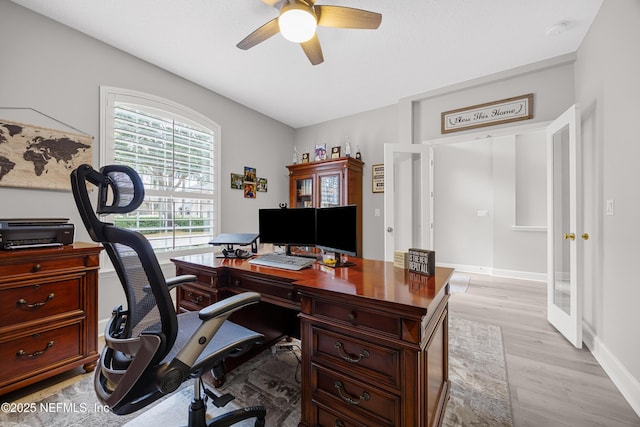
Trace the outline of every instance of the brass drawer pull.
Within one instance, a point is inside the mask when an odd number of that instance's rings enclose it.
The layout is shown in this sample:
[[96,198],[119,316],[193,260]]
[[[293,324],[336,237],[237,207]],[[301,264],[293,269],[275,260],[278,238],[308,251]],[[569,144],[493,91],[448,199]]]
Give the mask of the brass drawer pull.
[[353,311],[349,313],[348,312],[347,319],[350,321],[354,321],[356,317],[356,315]]
[[203,297],[200,295],[199,294],[196,298],[195,296],[192,292],[188,292],[187,295],[188,298],[191,303],[198,304],[203,300]]
[[21,349],[16,354],[18,357],[31,358],[37,357],[42,355],[55,344],[53,340],[49,341],[44,349],[40,351],[36,351],[30,354]]
[[361,402],[370,400],[370,396],[365,390],[357,400],[348,395],[343,394],[343,385],[341,381],[336,381],[334,385],[337,389],[340,396],[344,401],[352,405],[359,405]]
[[45,301],[31,304],[28,304],[26,300],[23,298],[19,299],[16,304],[19,306],[24,306],[27,308],[32,309],[36,309],[45,305],[55,297],[55,293],[50,293],[52,294],[49,294]]
[[362,350],[362,351],[358,357],[346,353],[343,349],[343,344],[337,340],[335,343],[335,347],[337,351],[341,358],[347,362],[352,363],[357,363],[364,359],[369,358],[370,354],[367,349]]

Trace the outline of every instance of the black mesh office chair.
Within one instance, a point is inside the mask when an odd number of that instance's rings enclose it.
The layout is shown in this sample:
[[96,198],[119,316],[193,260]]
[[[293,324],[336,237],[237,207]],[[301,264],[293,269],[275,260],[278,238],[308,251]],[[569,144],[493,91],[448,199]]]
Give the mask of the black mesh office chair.
[[211,369],[218,379],[223,374],[225,358],[240,355],[265,338],[260,334],[226,320],[232,312],[259,301],[260,295],[253,292],[239,294],[209,306],[199,311],[176,314],[170,294],[172,287],[197,280],[195,276],[180,276],[166,280],[148,239],[139,233],[102,222],[93,210],[88,191],[88,183],[98,187],[97,214],[126,213],[138,209],[144,198],[144,185],[136,171],[129,167],[118,165],[106,166],[97,171],[89,165],[81,165],[71,173],[72,191],[82,219],[92,239],[102,244],[109,256],[125,291],[127,306],[116,308],[105,332],[105,347],[99,360],[94,383],[98,398],[116,414],[129,414],[174,391],[187,379],[195,377],[194,398],[189,409],[188,425],[193,427],[212,426],[228,426],[245,419],[256,417],[255,426],[264,426],[266,410],[260,406],[235,410],[217,417],[207,423],[205,419],[206,405],[202,392],[211,398],[217,406],[224,406],[233,396],[218,396],[204,388],[200,376]]

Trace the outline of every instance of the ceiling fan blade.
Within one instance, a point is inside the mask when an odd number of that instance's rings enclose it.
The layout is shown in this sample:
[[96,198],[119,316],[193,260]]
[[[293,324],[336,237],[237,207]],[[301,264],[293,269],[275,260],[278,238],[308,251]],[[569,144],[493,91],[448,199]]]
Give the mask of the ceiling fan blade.
[[319,40],[316,33],[308,42],[300,43],[306,55],[310,61],[314,65],[318,65],[324,61],[323,55]]
[[279,32],[278,18],[274,18],[274,19],[268,22],[250,34],[237,44],[237,47],[241,49],[246,50],[266,40]]
[[377,29],[381,23],[382,15],[378,13],[364,10],[338,6],[320,5],[322,6],[315,6],[315,11],[318,21],[319,26],[343,28],[362,29]]
[[262,0],[262,2],[279,10],[284,6],[284,4],[288,3],[288,0]]

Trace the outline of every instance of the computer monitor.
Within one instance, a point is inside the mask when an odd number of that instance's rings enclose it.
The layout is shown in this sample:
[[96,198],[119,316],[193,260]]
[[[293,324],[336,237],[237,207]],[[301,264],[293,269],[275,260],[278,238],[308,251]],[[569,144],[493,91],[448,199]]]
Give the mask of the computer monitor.
[[326,251],[341,254],[357,256],[357,209],[356,205],[347,205],[334,207],[320,208],[316,209],[316,247]]
[[259,234],[261,243],[269,243],[277,245],[287,245],[287,254],[290,254],[290,246],[311,246],[315,245],[316,236],[315,231],[316,210],[312,208],[275,208],[271,209],[259,209]]

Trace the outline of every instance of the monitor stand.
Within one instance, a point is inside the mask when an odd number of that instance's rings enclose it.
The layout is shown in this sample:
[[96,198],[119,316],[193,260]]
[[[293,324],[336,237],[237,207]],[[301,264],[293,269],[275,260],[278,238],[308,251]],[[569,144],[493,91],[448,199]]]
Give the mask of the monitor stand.
[[[224,233],[219,235],[210,241],[209,244],[217,246],[225,246],[227,247],[222,249],[222,254],[216,256],[218,258],[235,258],[246,259],[251,257],[258,252],[257,243],[258,234],[242,233]],[[251,245],[251,251],[239,249],[234,249],[234,245],[245,246]]]

